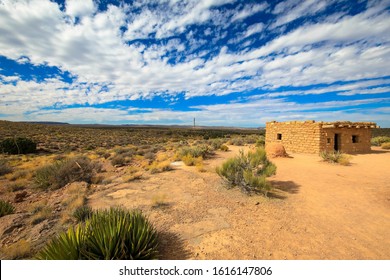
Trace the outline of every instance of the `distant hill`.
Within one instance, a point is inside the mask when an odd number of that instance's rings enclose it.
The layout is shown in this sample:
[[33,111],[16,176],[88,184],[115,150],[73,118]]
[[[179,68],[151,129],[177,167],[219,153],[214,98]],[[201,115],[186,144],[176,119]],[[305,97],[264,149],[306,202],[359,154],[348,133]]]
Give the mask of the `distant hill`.
[[69,125],[69,123],[62,122],[58,122],[44,121],[39,122],[37,121],[22,121],[21,123],[39,124],[52,125]]

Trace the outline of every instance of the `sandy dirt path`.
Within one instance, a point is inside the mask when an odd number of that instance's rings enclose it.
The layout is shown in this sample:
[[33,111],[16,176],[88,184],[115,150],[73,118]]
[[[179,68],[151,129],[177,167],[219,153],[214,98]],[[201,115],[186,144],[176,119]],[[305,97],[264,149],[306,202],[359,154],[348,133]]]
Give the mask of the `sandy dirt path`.
[[316,155],[293,154],[290,158],[278,158],[272,160],[277,166],[277,174],[270,179],[273,183],[275,190],[269,199],[262,196],[248,196],[235,189],[227,189],[223,187],[223,182],[213,170],[226,159],[238,153],[239,147],[230,147],[230,152],[220,152],[212,159],[205,161],[206,172],[198,172],[196,168],[176,164],[172,171],[146,176],[141,180],[126,183],[109,185],[97,189],[89,198],[89,204],[94,208],[103,208],[120,205],[129,208],[138,208],[143,210],[162,233],[162,259],[169,259],[390,259],[390,153],[377,149],[370,154],[352,156],[351,166],[332,165],[324,162]]

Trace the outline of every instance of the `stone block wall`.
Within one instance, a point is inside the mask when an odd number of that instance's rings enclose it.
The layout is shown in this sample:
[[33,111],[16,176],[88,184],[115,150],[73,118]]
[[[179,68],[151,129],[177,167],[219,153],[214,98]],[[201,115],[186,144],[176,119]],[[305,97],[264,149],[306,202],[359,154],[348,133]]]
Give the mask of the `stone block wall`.
[[323,137],[321,137],[321,146],[325,148],[321,149],[331,152],[334,151],[334,142],[335,134],[339,134],[339,150],[344,153],[366,153],[371,151],[371,141],[372,133],[370,128],[332,128],[328,129],[324,128],[321,133]]
[[266,122],[266,143],[281,143],[285,148],[287,152],[294,153],[319,153],[321,149],[321,124],[314,121],[293,121],[289,122]]
[[[270,143],[281,143],[288,153],[319,153],[322,151],[334,152],[336,147],[340,151],[346,153],[366,153],[371,151],[371,128],[377,127],[375,123],[363,122],[331,122],[299,121],[279,122],[274,121],[266,123],[266,145]],[[337,140],[337,145],[334,144]]]

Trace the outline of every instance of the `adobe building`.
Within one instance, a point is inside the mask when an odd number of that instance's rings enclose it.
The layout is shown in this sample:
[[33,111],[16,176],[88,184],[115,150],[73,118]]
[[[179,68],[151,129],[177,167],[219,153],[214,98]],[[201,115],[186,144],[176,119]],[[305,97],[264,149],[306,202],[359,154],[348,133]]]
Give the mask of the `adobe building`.
[[346,153],[366,153],[371,151],[371,129],[377,127],[375,122],[351,122],[347,121],[329,122],[316,122],[312,120],[310,121],[300,121],[278,122],[274,121],[266,123],[266,145],[270,143],[282,143],[287,152],[296,153],[314,153],[318,154],[322,151],[338,151]]

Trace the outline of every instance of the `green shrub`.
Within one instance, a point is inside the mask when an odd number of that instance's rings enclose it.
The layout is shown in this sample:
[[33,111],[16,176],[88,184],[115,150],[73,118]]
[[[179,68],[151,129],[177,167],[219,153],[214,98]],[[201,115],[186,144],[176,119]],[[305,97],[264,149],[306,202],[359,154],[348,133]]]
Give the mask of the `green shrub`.
[[82,206],[77,207],[73,213],[73,217],[75,217],[78,222],[83,222],[90,218],[92,215],[93,211],[91,207],[84,205]]
[[211,139],[207,141],[207,144],[212,148],[210,149],[214,151],[220,149],[222,145],[226,142],[224,139],[220,138],[215,138],[217,139]]
[[158,255],[158,237],[157,232],[144,215],[138,211],[128,211],[117,208],[112,208],[108,210],[101,210],[94,212],[90,218],[85,223],[73,228],[69,229],[67,233],[63,233],[49,242],[43,250],[38,253],[37,258],[42,259],[60,260],[65,259],[81,259],[104,260],[137,260],[156,259]]
[[11,168],[6,160],[2,159],[0,159],[0,176],[7,174],[12,172],[12,168]]
[[332,152],[323,151],[321,152],[320,153],[321,158],[322,157],[324,161],[332,163],[337,163],[343,165],[349,165],[350,163],[350,156],[345,154],[338,151]]
[[256,143],[256,147],[264,147],[265,145],[265,138],[264,136],[260,136],[257,140]]
[[208,145],[200,145],[198,146],[188,147],[184,147],[179,150],[178,154],[180,159],[181,159],[185,156],[187,156],[189,155],[194,158],[198,158],[200,157],[205,158],[209,157],[214,153]]
[[388,141],[387,143],[383,143],[381,146],[382,149],[390,149],[390,144]]
[[13,214],[15,210],[14,206],[10,203],[6,201],[2,200],[0,200],[0,217],[2,217],[6,215]]
[[11,154],[20,154],[35,153],[37,144],[35,142],[28,138],[19,137],[17,138],[8,138],[3,140],[0,144],[0,150],[2,153]]
[[216,167],[217,174],[226,180],[229,187],[237,186],[243,191],[247,193],[262,193],[266,195],[271,188],[271,185],[266,181],[266,177],[276,174],[276,166],[266,158],[265,150],[261,148],[257,148],[254,152],[249,152],[246,154],[241,150],[239,155],[224,162],[221,167]]
[[390,137],[388,136],[378,136],[371,139],[371,144],[374,146],[380,146],[384,143],[386,143],[390,142]]
[[57,189],[62,187],[69,183],[77,181],[84,181],[90,183],[96,169],[100,169],[100,166],[91,162],[87,157],[77,157],[73,158],[57,161],[52,164],[47,165],[36,170],[34,180],[37,186],[43,189]]

